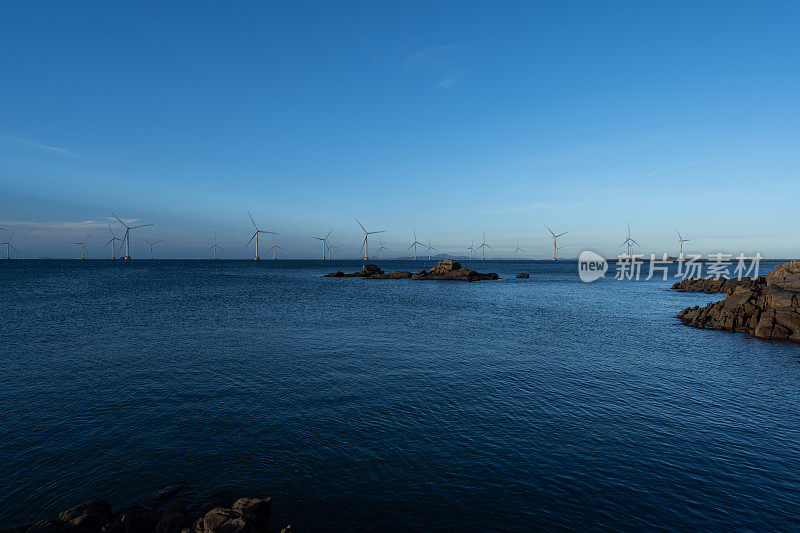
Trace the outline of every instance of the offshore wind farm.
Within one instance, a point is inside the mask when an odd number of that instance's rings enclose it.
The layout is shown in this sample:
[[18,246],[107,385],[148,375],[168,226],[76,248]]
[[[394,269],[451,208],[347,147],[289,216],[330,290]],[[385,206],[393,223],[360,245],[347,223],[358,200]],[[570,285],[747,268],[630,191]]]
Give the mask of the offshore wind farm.
[[798,3],[689,1],[437,2],[120,2],[39,0],[0,3],[0,232],[0,533],[152,533],[658,531],[797,531],[800,441],[800,173]]

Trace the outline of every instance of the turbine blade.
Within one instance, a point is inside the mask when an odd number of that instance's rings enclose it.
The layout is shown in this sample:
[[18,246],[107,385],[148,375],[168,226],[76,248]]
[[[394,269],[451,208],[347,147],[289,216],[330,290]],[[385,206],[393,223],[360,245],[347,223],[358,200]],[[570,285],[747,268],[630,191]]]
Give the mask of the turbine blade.
[[354,217],[354,218],[358,224],[362,229],[366,234],[367,232],[367,231],[357,218]]
[[554,232],[546,225],[545,224],[546,229],[551,233],[551,235],[555,236]]
[[562,233],[554,236],[556,237],[560,237],[568,233],[569,232],[564,232]]
[[109,212],[117,219],[119,223],[125,227],[127,230],[128,228],[128,226],[118,217],[112,211]]
[[251,222],[256,230],[257,231],[258,229],[256,225],[250,212],[248,210],[248,215],[251,221]]
[[249,245],[256,236],[258,232],[255,232],[247,242],[244,247],[245,249]]

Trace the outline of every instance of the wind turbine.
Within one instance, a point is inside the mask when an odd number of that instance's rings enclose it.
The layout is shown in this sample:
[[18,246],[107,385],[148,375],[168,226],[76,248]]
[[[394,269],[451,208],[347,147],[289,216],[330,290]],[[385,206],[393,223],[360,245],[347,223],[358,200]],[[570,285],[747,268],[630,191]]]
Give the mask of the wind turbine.
[[273,250],[273,261],[277,260],[277,249],[282,249],[277,243],[275,238],[275,234],[273,234],[273,245],[269,250]]
[[11,244],[11,240],[13,236],[13,231],[9,236],[7,241],[3,243],[0,243],[0,246],[5,245],[6,247],[6,255],[5,259],[8,260],[10,259],[10,254],[9,249],[14,249],[16,253],[17,252],[18,252],[16,248]]
[[413,260],[417,261],[417,251],[416,247],[417,245],[424,246],[424,243],[418,241],[416,236],[415,229],[412,228],[414,239],[412,243],[409,247],[410,250],[413,246],[414,252],[414,256]]
[[324,237],[312,237],[313,239],[322,241],[322,261],[326,260],[326,253],[327,241],[329,237],[332,232],[332,230],[328,232],[328,234]]
[[432,260],[431,259],[431,253],[430,255],[431,250],[439,251],[436,248],[432,247],[430,240],[430,238],[428,241],[426,253],[428,257],[428,261]]
[[124,260],[131,260],[129,248],[130,244],[130,230],[139,228],[143,227],[152,226],[152,224],[146,224],[134,226],[130,226],[126,225],[123,221],[112,212],[111,213],[126,230],[122,239],[125,243],[126,249]]
[[378,250],[380,260],[383,260],[383,251],[386,250],[388,251],[389,249],[383,246],[382,241],[382,239],[379,239],[380,243],[380,246]]
[[681,260],[683,260],[683,257],[682,246],[684,242],[688,242],[691,240],[689,239],[683,239],[680,233],[676,230],[676,232],[679,238],[680,249],[679,258]]
[[482,256],[481,260],[485,260],[485,248],[487,247],[491,249],[493,249],[492,247],[485,242],[485,231],[483,234],[483,239],[482,244],[478,247],[482,252]]
[[471,262],[473,254],[473,253],[477,253],[476,252],[474,248],[474,241],[472,241],[471,246],[465,249],[468,250],[470,253],[469,259]]
[[628,232],[626,240],[619,246],[622,246],[627,245],[627,258],[630,259],[631,257],[631,248],[633,244],[639,246],[639,243],[632,239],[630,235],[630,226],[628,223]]
[[217,245],[217,241],[216,234],[214,234],[214,244],[206,250],[213,250],[213,261],[217,260],[217,249],[224,250],[222,247]]
[[364,251],[364,260],[369,260],[368,253],[368,236],[371,234],[383,233],[386,230],[368,232],[360,222],[357,218],[354,218],[363,231],[364,233],[364,239],[362,244],[362,248]]
[[554,249],[553,261],[557,261],[558,255],[558,251],[559,247],[557,245],[557,239],[562,236],[568,233],[564,232],[559,234],[555,234],[549,227],[545,225],[546,229],[551,233],[553,239]]
[[254,260],[259,260],[259,239],[258,237],[259,233],[263,233],[267,234],[278,235],[278,233],[262,230],[257,227],[249,211],[248,210],[248,214],[255,229],[254,233],[250,240],[245,244],[244,248],[247,248],[251,242],[255,239],[255,255]]
[[141,239],[144,241],[150,246],[150,260],[153,260],[153,246],[163,241],[161,240],[151,242],[146,239]]
[[80,259],[83,260],[85,259],[85,255],[86,245],[85,247],[86,242],[90,236],[90,234],[81,242],[74,242],[70,244],[72,244],[81,246],[81,255]]
[[333,254],[334,249],[338,247],[332,245],[328,245],[328,248],[329,260],[333,260],[334,259]]
[[109,222],[108,224],[109,231],[111,235],[111,239],[100,249],[103,249],[110,244],[111,246],[111,259],[114,260],[115,258],[115,244],[114,246],[115,241],[122,241],[122,239],[117,238],[113,232]]
[[517,240],[517,245],[515,250],[514,252],[516,255],[516,261],[519,261],[519,252],[524,252],[524,250],[520,248]]

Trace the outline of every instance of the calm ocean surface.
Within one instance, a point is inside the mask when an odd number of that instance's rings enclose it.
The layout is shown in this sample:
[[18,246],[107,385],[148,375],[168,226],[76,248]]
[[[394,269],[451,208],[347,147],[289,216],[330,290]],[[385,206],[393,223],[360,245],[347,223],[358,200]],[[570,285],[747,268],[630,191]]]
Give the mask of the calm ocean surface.
[[[359,270],[361,262],[116,261],[13,261],[0,263],[0,417],[0,527],[29,523],[91,498],[105,497],[115,508],[148,499],[156,489],[184,482],[200,498],[272,496],[275,525],[290,523],[304,529],[500,530],[568,527],[789,530],[800,529],[800,345],[758,341],[745,335],[688,329],[674,317],[681,308],[720,299],[719,295],[681,294],[667,290],[671,281],[580,283],[575,262],[472,262],[473,269],[498,272],[503,280],[475,283],[321,278],[325,272]],[[433,263],[384,261],[382,268],[418,270]],[[513,277],[517,271],[532,273],[527,281]]]

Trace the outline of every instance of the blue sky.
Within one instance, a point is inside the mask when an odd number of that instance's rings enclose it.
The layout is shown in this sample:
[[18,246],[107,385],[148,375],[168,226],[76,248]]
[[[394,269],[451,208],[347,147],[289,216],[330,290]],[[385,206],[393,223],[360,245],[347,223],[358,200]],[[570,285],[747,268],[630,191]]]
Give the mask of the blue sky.
[[109,208],[124,218],[153,223],[131,241],[138,256],[147,252],[141,238],[164,239],[157,254],[166,257],[202,257],[215,232],[228,257],[248,256],[241,248],[249,236],[248,209],[264,229],[279,232],[285,258],[318,257],[318,243],[309,237],[332,230],[339,257],[356,257],[361,242],[354,215],[370,229],[382,229],[389,256],[406,254],[412,230],[443,252],[460,253],[484,231],[497,256],[510,256],[518,240],[527,257],[548,258],[553,244],[543,225],[565,232],[562,255],[575,257],[584,249],[617,255],[629,221],[642,253],[677,253],[676,228],[689,238],[688,251],[800,256],[800,127],[800,44],[797,37],[800,4],[789,2],[396,2],[235,2],[27,2],[0,0],[0,225],[15,230],[14,242],[25,255],[75,256],[79,248],[68,244],[90,234],[89,255],[102,256]]

